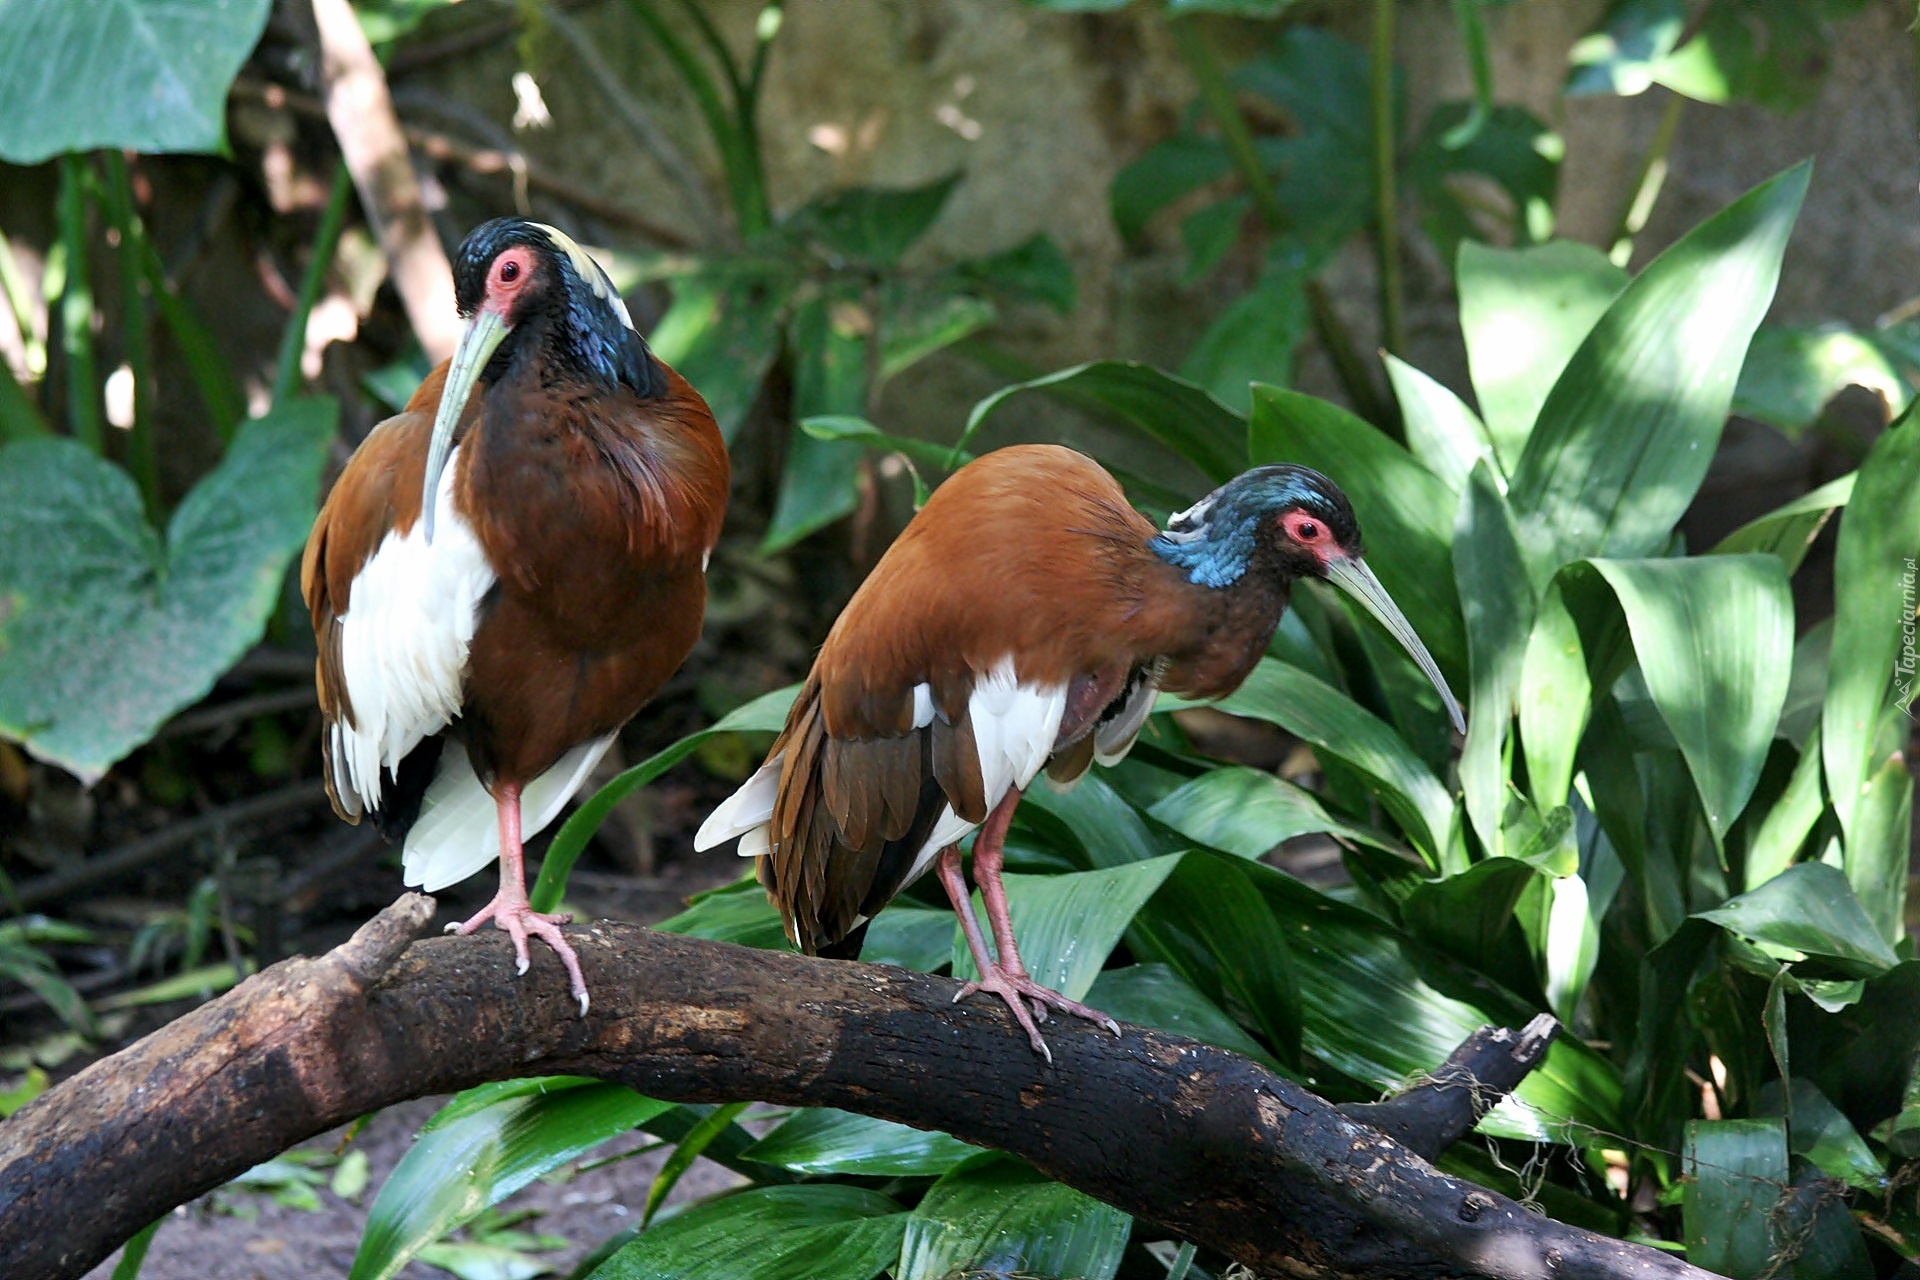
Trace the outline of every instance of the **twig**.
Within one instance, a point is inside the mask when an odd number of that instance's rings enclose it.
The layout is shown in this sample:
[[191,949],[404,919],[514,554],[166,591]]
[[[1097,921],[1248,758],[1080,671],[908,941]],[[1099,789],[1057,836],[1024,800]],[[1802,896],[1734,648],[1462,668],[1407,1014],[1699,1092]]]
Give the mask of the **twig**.
[[1631,259],[1634,239],[1647,223],[1664,183],[1668,168],[1668,159],[1687,101],[1682,95],[1669,91],[1666,104],[1646,153],[1643,157],[1628,196],[1621,208],[1614,231],[1608,242],[1608,257],[1615,265],[1625,267]]

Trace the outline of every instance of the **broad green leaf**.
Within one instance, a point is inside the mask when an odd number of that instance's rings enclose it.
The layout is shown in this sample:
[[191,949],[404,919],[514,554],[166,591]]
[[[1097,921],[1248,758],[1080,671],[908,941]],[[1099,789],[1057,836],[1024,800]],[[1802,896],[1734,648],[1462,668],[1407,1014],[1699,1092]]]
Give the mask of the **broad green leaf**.
[[1487,429],[1475,412],[1447,387],[1388,352],[1384,358],[1406,430],[1408,448],[1420,462],[1457,492],[1463,488],[1475,463],[1482,458],[1489,459],[1503,484],[1504,478]]
[[1123,240],[1137,240],[1154,214],[1191,192],[1231,173],[1233,164],[1224,145],[1216,139],[1183,133],[1155,144],[1115,175],[1110,187],[1110,202],[1115,223]]
[[1788,1123],[1790,1153],[1809,1159],[1826,1174],[1865,1192],[1880,1193],[1886,1189],[1886,1172],[1884,1166],[1844,1114],[1809,1079],[1793,1077],[1783,1106],[1778,1082],[1769,1082],[1755,1108],[1761,1115],[1784,1113]]
[[464,1110],[457,1118],[427,1127],[384,1183],[368,1214],[367,1223],[349,1280],[381,1280],[396,1275],[419,1250],[559,1165],[663,1112],[672,1105],[641,1096],[625,1086],[591,1081],[572,1083],[551,1079],[540,1083],[544,1091],[506,1096],[479,1110]]
[[1237,691],[1215,704],[1223,711],[1269,721],[1302,738],[1326,756],[1337,759],[1367,777],[1382,803],[1417,846],[1436,859],[1445,842],[1453,817],[1453,799],[1425,763],[1387,725],[1334,688],[1292,667],[1264,657]]
[[1308,269],[1314,269],[1371,220],[1374,185],[1371,163],[1371,66],[1364,48],[1321,26],[1301,23],[1284,25],[1267,43],[1267,51],[1240,64],[1229,77],[1235,89],[1259,94],[1275,104],[1291,126],[1284,133],[1259,137],[1255,144],[1279,203],[1290,219],[1282,240],[1292,243]]
[[1772,299],[1784,250],[1811,171],[1803,164],[1758,187],[1663,251],[1608,307],[1552,386],[1516,467],[1509,495],[1520,521],[1522,541],[1538,565],[1550,568],[1584,556],[1635,557],[1661,552],[1707,471],[1728,413],[1734,383],[1751,335]]
[[462,1242],[430,1245],[421,1250],[418,1257],[421,1262],[452,1274],[460,1280],[527,1280],[554,1271],[553,1266],[520,1250],[499,1244]]
[[1292,381],[1294,351],[1309,326],[1304,290],[1305,274],[1293,267],[1270,264],[1250,289],[1228,304],[1200,336],[1181,364],[1180,375],[1205,389],[1237,413],[1249,411],[1252,383],[1287,384]]
[[958,269],[962,277],[997,294],[1043,304],[1063,315],[1070,314],[1074,308],[1077,290],[1073,264],[1050,236],[1038,233],[1014,247],[992,256],[963,263]]
[[[1178,854],[1091,871],[1052,875],[1003,875],[1016,942],[1027,970],[1035,981],[1074,1000],[1083,1000],[1101,966],[1143,904],[1154,894],[1184,855]],[[965,981],[979,975],[957,919],[953,929],[953,975]],[[993,945],[983,906],[975,893],[975,909],[990,949]]]
[[860,958],[871,963],[886,963],[921,972],[931,973],[950,963],[952,933],[955,921],[954,913],[948,908],[925,908],[896,900],[872,919],[862,946]]
[[1769,810],[1749,843],[1744,862],[1746,888],[1754,889],[1770,880],[1793,863],[1825,807],[1817,726],[1804,746],[1784,791]]
[[1127,1215],[1005,1157],[982,1157],[942,1176],[909,1215],[895,1280],[947,1280],[959,1274],[1075,1277],[1079,1280],[1113,1280],[1129,1235],[1132,1220]]
[[1148,811],[1151,817],[1196,842],[1247,858],[1259,858],[1285,841],[1304,834],[1326,832],[1381,847],[1392,848],[1377,835],[1329,816],[1314,794],[1263,770],[1242,766],[1224,766],[1210,770],[1186,782],[1154,803]]
[[225,143],[226,93],[265,26],[271,0],[202,0],[188,5],[172,0],[0,0],[0,27],[8,36],[0,46],[0,159],[19,165],[36,164],[59,154],[109,148],[150,153],[219,151]]
[[[1525,107],[1505,103],[1477,113],[1463,103],[1441,103],[1432,110],[1406,165],[1406,177],[1418,196],[1423,227],[1445,261],[1455,261],[1460,243],[1503,235],[1518,246],[1544,241],[1552,234],[1560,164],[1565,152],[1565,141]],[[1480,191],[1489,183],[1506,195],[1511,213],[1497,222]],[[1475,12],[1476,0],[1458,0],[1455,14]],[[1476,179],[1464,195],[1462,178]]]
[[948,347],[992,323],[998,313],[991,302],[968,293],[931,289],[899,280],[883,287],[879,323],[878,380],[884,382],[938,351]]
[[975,404],[955,450],[963,448],[982,423],[1011,397],[1027,391],[1044,391],[1069,403],[1112,414],[1192,463],[1216,484],[1225,482],[1247,468],[1246,421],[1201,387],[1142,363],[1117,361],[1102,361],[1075,366],[1004,388]]
[[685,1173],[707,1148],[734,1126],[735,1120],[747,1107],[748,1103],[736,1102],[717,1106],[681,1138],[650,1184],[643,1210],[641,1226],[643,1230],[650,1225],[662,1204]]
[[781,917],[756,883],[738,892],[716,894],[702,898],[680,913],[653,926],[658,930],[770,950],[791,950]]
[[1829,400],[1846,387],[1856,385],[1880,394],[1895,416],[1904,411],[1913,394],[1885,353],[1871,339],[1841,325],[1807,329],[1762,325],[1756,332],[1735,386],[1733,412],[1770,424],[1795,439],[1814,423]]
[[164,538],[146,522],[139,493],[129,475],[68,438],[29,439],[0,449],[0,733],[22,741],[30,752],[91,782],[150,737],[170,715],[198,700],[259,637],[279,598],[286,567],[311,528],[319,478],[335,428],[337,410],[331,399],[296,400],[242,426],[219,466],[199,482],[176,509]]
[[1862,789],[1846,839],[1844,862],[1848,879],[1880,935],[1898,943],[1907,937],[1905,915],[1912,836],[1913,780],[1902,753],[1891,753]]
[[1511,476],[1549,392],[1584,339],[1627,282],[1626,273],[1589,246],[1559,240],[1530,249],[1502,250],[1469,241],[1461,243],[1456,266],[1461,320],[1474,389],[1486,427],[1504,472]]
[[1101,971],[1088,994],[1088,1004],[1122,1021],[1179,1034],[1249,1057],[1276,1071],[1283,1070],[1281,1063],[1173,967],[1162,963],[1145,963]]
[[837,253],[879,264],[893,264],[928,231],[940,214],[962,175],[957,172],[919,187],[897,189],[855,188],[837,190],[794,213],[788,225],[809,232]]
[[1689,24],[1688,38],[1653,67],[1656,82],[1686,96],[1708,103],[1749,102],[1783,113],[1798,111],[1812,104],[1833,56],[1822,9],[1843,13],[1857,5],[1857,0],[1800,0],[1796,3],[1753,5],[1740,0],[1714,0],[1695,23]]
[[1510,958],[1501,944],[1514,922],[1514,913],[1524,890],[1543,874],[1536,866],[1514,858],[1497,856],[1484,859],[1460,873],[1418,883],[1398,905],[1407,930],[1424,941],[1485,972],[1504,972],[1503,963]]
[[836,1183],[758,1188],[702,1202],[644,1232],[591,1272],[588,1280],[709,1280],[722,1259],[728,1280],[872,1280],[898,1257],[908,1217],[895,1202],[876,1192]]
[[1045,785],[1031,788],[1023,798],[1023,806],[1054,815],[1085,852],[1085,864],[1099,869],[1156,858],[1179,850],[1183,845],[1152,829],[1133,806],[1120,796],[1099,771],[1083,776],[1070,790],[1057,791]]
[[1180,226],[1181,238],[1188,257],[1183,283],[1189,285],[1197,284],[1211,274],[1239,240],[1253,207],[1252,198],[1239,196],[1201,207],[1183,219]]
[[[866,412],[876,370],[870,360],[868,332],[875,322],[851,285],[812,299],[798,309],[788,327],[787,340],[794,353],[793,413],[796,422],[823,415],[858,415]],[[820,441],[797,427],[791,432],[772,521],[760,547],[767,555],[786,548],[852,512],[858,505],[857,475],[863,449],[851,441]]]
[[1592,707],[1592,688],[1580,632],[1565,602],[1560,576],[1553,581],[1540,601],[1523,656],[1519,692],[1519,723],[1531,796],[1536,807],[1547,811],[1565,802],[1571,788],[1576,754]]
[[885,433],[864,418],[847,415],[820,415],[803,419],[799,425],[801,430],[815,439],[825,441],[850,440],[871,448],[893,451],[904,455],[912,462],[942,471],[964,465],[972,456],[963,453],[956,456],[949,447],[925,440]]
[[1634,96],[1644,92],[1656,83],[1658,68],[1679,44],[1686,27],[1688,7],[1686,0],[1624,0],[1610,8],[1601,27],[1575,43],[1568,57],[1571,65],[1564,92],[1570,97],[1604,95]]
[[1849,503],[1858,473],[1838,478],[1751,521],[1730,533],[1711,549],[1713,554],[1771,553],[1779,557],[1790,575],[1796,571],[1833,512]]
[[1315,397],[1274,387],[1257,386],[1249,429],[1249,453],[1255,463],[1294,463],[1318,470],[1333,480],[1351,501],[1368,551],[1368,563],[1409,618],[1417,620],[1417,630],[1443,670],[1457,683],[1466,670],[1466,648],[1459,602],[1454,590],[1450,548],[1457,500],[1446,484],[1391,439],[1346,411]]
[[1793,865],[1759,887],[1698,915],[1748,939],[1827,959],[1851,976],[1874,977],[1898,963],[1898,957],[1880,934],[1840,870],[1820,862],[1810,862]]
[[1915,560],[1920,548],[1920,423],[1911,411],[1876,441],[1859,473],[1847,510],[1841,519],[1835,562],[1835,617],[1826,700],[1822,720],[1822,748],[1829,794],[1843,826],[1851,836],[1854,812],[1868,778],[1876,771],[1875,742],[1888,704],[1908,705],[1915,694],[1914,618],[1917,604]]
[[1453,571],[1464,620],[1471,672],[1467,737],[1458,768],[1467,813],[1487,852],[1503,854],[1501,833],[1508,786],[1505,746],[1521,688],[1523,664],[1534,619],[1535,601],[1510,511],[1497,486],[1491,459],[1474,462],[1458,512],[1452,548]]
[[1750,555],[1658,560],[1597,560],[1589,562],[1613,589],[1625,617],[1646,685],[1686,760],[1715,836],[1724,837],[1750,797],[1771,744],[1786,693],[1793,649],[1793,604],[1783,565],[1775,556]]
[[780,730],[800,686],[794,685],[764,695],[728,713],[709,728],[691,734],[613,778],[575,811],[554,836],[529,899],[535,911],[554,911],[564,895],[567,878],[581,851],[618,802],[694,753],[707,739],[723,733]]
[[1771,1120],[1691,1121],[1687,1127],[1683,1213],[1688,1260],[1698,1267],[1738,1280],[1752,1280],[1771,1271],[1779,1245],[1774,1233],[1774,1213],[1790,1178],[1785,1121]]
[[742,1153],[743,1158],[776,1165],[801,1174],[904,1177],[941,1175],[969,1157],[980,1154],[981,1149],[936,1131],[921,1130],[888,1121],[831,1109],[819,1108],[802,1110]]
[[791,285],[781,278],[743,278],[717,273],[675,276],[671,281],[672,301],[647,338],[654,354],[680,372],[706,399],[725,440],[731,444],[756,400],[781,345],[781,320]]

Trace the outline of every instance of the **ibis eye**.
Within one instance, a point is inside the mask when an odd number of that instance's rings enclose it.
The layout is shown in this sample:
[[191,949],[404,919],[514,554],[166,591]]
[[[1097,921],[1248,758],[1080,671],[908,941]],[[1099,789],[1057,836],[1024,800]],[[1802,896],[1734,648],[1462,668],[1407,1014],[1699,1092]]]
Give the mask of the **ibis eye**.
[[499,275],[502,282],[511,283],[520,276],[520,266],[518,262],[513,260],[509,260],[501,264]]
[[1317,539],[1320,535],[1319,525],[1310,520],[1300,522],[1297,526],[1297,537],[1303,541],[1312,541]]

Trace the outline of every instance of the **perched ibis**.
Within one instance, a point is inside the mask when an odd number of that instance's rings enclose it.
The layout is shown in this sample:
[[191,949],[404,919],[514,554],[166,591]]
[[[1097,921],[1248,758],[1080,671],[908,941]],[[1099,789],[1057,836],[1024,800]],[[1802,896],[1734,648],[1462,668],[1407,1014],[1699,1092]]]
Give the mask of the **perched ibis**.
[[[1005,447],[969,463],[937,489],[872,571],[834,624],[764,764],[705,820],[694,842],[702,850],[738,836],[799,949],[824,955],[856,956],[869,919],[931,867],[954,905],[980,975],[955,998],[986,990],[1001,996],[1039,1054],[1052,1059],[1035,1023],[1049,1007],[1118,1029],[1112,1020],[1033,981],[1019,957],[1002,882],[1002,841],[1021,794],[1044,768],[1057,785],[1071,784],[1094,762],[1113,764],[1129,751],[1161,689],[1204,699],[1237,689],[1268,646],[1296,577],[1320,577],[1355,597],[1406,649],[1436,686],[1457,729],[1464,727],[1458,705],[1415,631],[1362,559],[1360,532],[1350,502],[1328,478],[1299,466],[1264,466],[1243,473],[1158,529],[1129,505],[1119,484],[1093,460],[1063,447]],[[958,841],[977,828],[972,864],[999,958],[987,951],[964,879]]]
[[368,814],[389,839],[403,840],[405,882],[433,892],[500,860],[500,890],[487,907],[454,929],[466,935],[488,920],[511,935],[521,973],[528,969],[528,934],[540,937],[560,956],[584,1015],[589,1000],[575,953],[558,928],[569,917],[532,911],[525,884],[522,839],[550,824],[627,722],[678,667],[697,639],[705,612],[705,563],[722,527],[730,461],[707,405],[682,377],[653,356],[604,270],[570,238],[549,225],[499,218],[473,230],[454,261],[457,306],[467,324],[452,359],[431,372],[402,412],[380,423],[354,453],[322,507],[304,553],[301,582],[316,636],[326,786],[339,815],[352,822]]

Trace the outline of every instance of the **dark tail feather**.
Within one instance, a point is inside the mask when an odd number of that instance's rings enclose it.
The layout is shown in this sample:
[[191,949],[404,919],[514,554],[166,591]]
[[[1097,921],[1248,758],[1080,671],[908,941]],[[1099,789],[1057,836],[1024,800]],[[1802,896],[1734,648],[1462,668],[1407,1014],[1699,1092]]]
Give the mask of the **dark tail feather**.
[[418,817],[424,794],[435,775],[444,744],[444,734],[437,734],[424,740],[402,759],[397,773],[383,770],[383,790],[381,807],[371,812],[370,816],[383,837],[391,843],[401,843]]
[[816,951],[817,955],[828,958],[851,960],[859,958],[870,921],[864,921],[846,935],[833,943],[820,946]]

